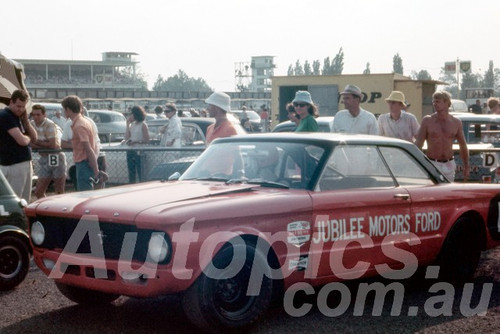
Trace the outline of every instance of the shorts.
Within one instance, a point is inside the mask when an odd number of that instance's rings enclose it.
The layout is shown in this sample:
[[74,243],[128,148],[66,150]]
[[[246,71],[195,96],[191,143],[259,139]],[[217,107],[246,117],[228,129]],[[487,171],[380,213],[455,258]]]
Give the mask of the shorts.
[[61,152],[59,153],[49,154],[41,156],[38,161],[39,166],[38,177],[42,178],[57,179],[61,178],[66,177],[66,158],[65,153]]
[[453,158],[450,161],[446,162],[441,162],[433,160],[431,160],[432,164],[440,170],[442,174],[443,174],[447,177],[449,181],[454,182],[455,176],[456,164]]

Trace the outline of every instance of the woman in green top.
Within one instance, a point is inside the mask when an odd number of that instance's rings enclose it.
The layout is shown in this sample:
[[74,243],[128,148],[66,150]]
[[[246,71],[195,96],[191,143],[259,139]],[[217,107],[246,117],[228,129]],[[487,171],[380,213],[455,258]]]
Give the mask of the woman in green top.
[[315,132],[319,131],[317,123],[315,119],[318,115],[318,109],[316,105],[312,101],[310,93],[306,91],[297,91],[294,99],[292,102],[294,106],[296,112],[300,117],[300,122],[295,131],[296,132]]

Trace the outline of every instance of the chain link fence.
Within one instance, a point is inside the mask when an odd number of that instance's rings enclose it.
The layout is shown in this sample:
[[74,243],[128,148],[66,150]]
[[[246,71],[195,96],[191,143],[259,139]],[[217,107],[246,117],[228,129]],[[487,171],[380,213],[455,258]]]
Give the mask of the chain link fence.
[[[122,146],[102,146],[99,158],[100,169],[105,170],[109,177],[107,186],[112,186],[132,183],[129,177],[129,166],[127,162],[127,155],[137,157],[135,161],[140,164],[139,168],[134,169],[136,176],[135,178],[136,182],[143,182],[153,180],[166,180],[170,176],[176,172],[183,173],[204,150],[204,146],[197,147],[175,148],[159,147],[155,146],[135,148]],[[38,161],[42,152],[52,154],[62,151],[65,153],[67,166],[67,176],[68,184],[74,185],[75,176],[76,174],[72,151],[64,149],[62,150],[33,150],[33,159],[34,175],[38,175],[39,165]],[[56,159],[52,160],[48,159],[54,164],[59,163]]]

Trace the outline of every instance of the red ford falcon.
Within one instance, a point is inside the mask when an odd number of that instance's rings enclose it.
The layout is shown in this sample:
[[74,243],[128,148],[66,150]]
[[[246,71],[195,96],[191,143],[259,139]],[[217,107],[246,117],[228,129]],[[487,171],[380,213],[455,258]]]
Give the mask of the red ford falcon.
[[448,182],[412,143],[383,137],[327,134],[298,134],[292,133],[232,137],[216,140],[178,180],[160,181],[50,197],[36,201],[27,208],[36,264],[50,277],[65,296],[78,303],[109,303],[120,296],[149,297],[183,292],[183,310],[190,320],[200,328],[215,331],[225,328],[248,326],[266,311],[272,299],[305,284],[313,286],[377,275],[396,280],[410,278],[421,266],[428,266],[427,278],[463,283],[472,279],[482,251],[500,244],[500,225],[499,214],[500,186],[489,184],[461,184]]

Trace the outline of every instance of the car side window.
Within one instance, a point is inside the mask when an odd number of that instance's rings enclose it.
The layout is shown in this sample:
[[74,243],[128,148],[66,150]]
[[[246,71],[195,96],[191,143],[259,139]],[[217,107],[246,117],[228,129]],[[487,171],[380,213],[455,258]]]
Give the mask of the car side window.
[[405,151],[401,149],[393,147],[380,147],[380,150],[384,158],[400,186],[414,186],[430,185],[434,184],[433,180],[420,164],[409,154]]
[[316,190],[322,191],[363,188],[394,187],[395,183],[380,155],[376,147],[371,145],[337,145],[332,153],[319,180]]
[[195,146],[205,145],[205,140],[200,128],[196,126],[188,124],[183,124],[182,127],[182,146],[190,146],[197,145]]

